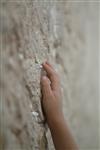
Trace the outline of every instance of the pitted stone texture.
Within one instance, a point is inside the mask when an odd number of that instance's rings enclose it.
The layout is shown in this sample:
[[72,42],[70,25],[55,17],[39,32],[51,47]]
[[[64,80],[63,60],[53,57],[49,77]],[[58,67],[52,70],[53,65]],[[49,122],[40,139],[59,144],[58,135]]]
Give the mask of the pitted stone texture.
[[42,71],[40,67],[40,64],[47,59],[49,59],[49,41],[48,43],[49,37],[49,17],[48,17],[51,5],[49,7],[49,2],[46,3],[42,1],[42,3],[38,1],[36,2],[31,0],[27,1],[16,1],[6,0],[0,3],[2,9],[0,13],[1,26],[2,30],[0,30],[1,56],[0,54],[1,66],[1,72],[0,85],[1,95],[0,118],[1,122],[0,141],[0,146],[7,150],[23,150],[21,149],[30,150],[43,150],[48,149],[48,145],[46,137],[46,130],[43,122],[44,119],[41,108],[41,100],[40,79]]

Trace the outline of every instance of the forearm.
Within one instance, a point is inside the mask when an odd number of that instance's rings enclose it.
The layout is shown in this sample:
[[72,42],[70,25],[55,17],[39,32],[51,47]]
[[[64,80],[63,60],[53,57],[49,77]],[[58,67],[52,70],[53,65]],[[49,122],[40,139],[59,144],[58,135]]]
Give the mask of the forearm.
[[70,133],[65,120],[64,119],[64,118],[60,119],[55,119],[54,122],[50,123],[49,122],[49,126],[53,140],[56,150],[76,150],[78,149],[74,140],[71,134],[72,133]]

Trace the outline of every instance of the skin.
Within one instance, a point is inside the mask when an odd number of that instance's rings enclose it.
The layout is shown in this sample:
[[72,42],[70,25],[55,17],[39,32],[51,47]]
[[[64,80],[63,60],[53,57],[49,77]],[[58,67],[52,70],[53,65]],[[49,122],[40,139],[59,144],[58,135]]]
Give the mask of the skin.
[[78,150],[77,146],[72,136],[64,118],[63,112],[62,109],[62,95],[60,83],[59,77],[58,75],[52,66],[47,62],[46,62],[42,64],[44,69],[45,70],[47,74],[46,76],[42,76],[41,81],[42,97],[42,101],[43,111],[45,115],[47,122],[48,125],[50,129],[52,137],[54,144],[56,150]]

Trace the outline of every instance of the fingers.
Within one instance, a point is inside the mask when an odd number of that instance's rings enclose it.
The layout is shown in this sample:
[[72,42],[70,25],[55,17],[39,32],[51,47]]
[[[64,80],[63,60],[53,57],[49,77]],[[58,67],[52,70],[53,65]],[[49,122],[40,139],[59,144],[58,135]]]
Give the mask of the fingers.
[[47,62],[43,64],[43,66],[45,70],[46,71],[49,78],[50,78],[51,83],[51,87],[54,91],[55,90],[57,89],[59,85],[59,81],[57,73],[55,71],[51,65]]
[[46,60],[46,64],[47,64],[53,69],[54,69],[52,65],[47,61]]
[[50,80],[47,78],[49,77],[43,76],[41,80],[42,90],[42,92],[43,96],[48,98],[51,94],[52,90],[51,92]]

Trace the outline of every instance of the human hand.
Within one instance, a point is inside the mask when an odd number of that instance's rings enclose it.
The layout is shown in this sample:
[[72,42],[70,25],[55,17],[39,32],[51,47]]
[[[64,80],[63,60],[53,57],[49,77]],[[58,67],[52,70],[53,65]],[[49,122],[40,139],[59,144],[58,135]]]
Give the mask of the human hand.
[[56,150],[78,150],[78,148],[70,132],[63,115],[62,108],[62,99],[61,88],[59,79],[58,75],[52,66],[47,62],[45,62],[44,64],[43,62],[43,67],[47,74],[47,76],[43,76],[41,80],[42,96],[42,102],[43,110],[45,114],[47,121],[49,127],[51,132],[52,137],[55,147]]
[[43,76],[42,75],[41,81],[42,97],[42,103],[43,109],[47,122],[49,126],[55,122],[56,121],[62,118],[63,118],[62,107],[62,96],[60,82],[58,75],[52,66],[47,62],[46,62],[42,64],[45,71],[46,71],[47,75]]

